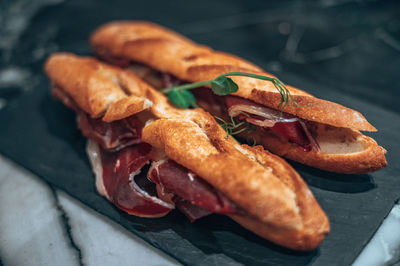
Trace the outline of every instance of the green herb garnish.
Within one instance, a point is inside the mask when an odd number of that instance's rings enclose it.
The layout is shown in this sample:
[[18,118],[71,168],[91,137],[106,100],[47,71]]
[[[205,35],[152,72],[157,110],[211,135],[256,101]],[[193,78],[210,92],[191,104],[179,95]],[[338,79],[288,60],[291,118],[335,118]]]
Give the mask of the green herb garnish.
[[255,139],[252,135],[252,141],[251,143],[249,139],[246,139],[247,144],[252,147],[256,146],[257,144]]
[[[278,107],[282,113],[284,109],[288,104],[293,104],[297,106],[300,106],[292,96],[284,84],[278,78],[243,72],[228,72],[218,76],[213,80],[209,80],[176,86],[169,88],[162,89],[161,92],[167,95],[170,101],[175,105],[181,108],[197,107],[197,103],[195,97],[189,90],[210,85],[214,94],[221,96],[227,95],[238,91],[238,85],[230,78],[227,76],[244,76],[252,78],[264,80],[272,82],[275,87],[281,95],[281,101]],[[250,117],[248,114],[240,111],[236,111],[231,114],[230,119],[230,123],[219,117],[215,116],[216,120],[227,133],[226,139],[229,135],[233,136],[246,131],[250,133],[254,131],[254,126],[246,121],[243,121],[236,123],[233,116],[236,112],[240,112],[245,115]],[[256,144],[253,137],[254,142],[252,146]]]
[[170,101],[174,103],[177,106],[181,108],[198,107],[197,102],[196,104],[196,99],[192,93],[190,91],[186,90],[178,90],[174,87],[167,95]]
[[[232,136],[239,134],[246,131],[248,135],[249,134],[255,131],[255,127],[251,124],[245,121],[237,122],[234,119],[235,114],[242,114],[248,117],[250,117],[250,115],[242,111],[236,110],[238,111],[233,111],[231,115],[230,116],[230,121],[225,121],[224,119],[217,116],[214,116],[218,123],[227,133],[226,137],[224,138],[228,139],[229,135]],[[255,145],[255,141],[254,139],[254,143],[253,147]]]
[[217,95],[222,96],[232,93],[237,92],[238,90],[238,86],[231,78],[224,76],[220,76],[215,79],[216,80],[211,81],[211,86],[213,93]]
[[221,96],[227,95],[238,91],[238,85],[230,78],[227,76],[244,76],[257,79],[266,80],[272,82],[275,87],[281,95],[281,102],[279,105],[279,109],[282,111],[290,102],[298,106],[300,105],[296,102],[293,98],[289,91],[286,87],[279,79],[267,76],[260,75],[251,73],[241,72],[228,72],[218,76],[214,80],[210,80],[186,84],[178,86],[173,86],[172,88],[168,88],[161,90],[162,93],[167,94],[170,101],[175,105],[182,108],[197,107],[196,100],[193,94],[189,90],[205,86],[210,85],[212,90],[214,94]]

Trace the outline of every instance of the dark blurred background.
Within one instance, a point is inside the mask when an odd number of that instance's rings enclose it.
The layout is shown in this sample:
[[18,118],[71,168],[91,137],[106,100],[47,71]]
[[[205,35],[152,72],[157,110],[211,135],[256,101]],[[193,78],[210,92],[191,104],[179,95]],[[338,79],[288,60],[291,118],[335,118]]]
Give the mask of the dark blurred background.
[[[87,42],[90,32],[99,25],[107,21],[121,19],[150,20],[172,28],[188,36],[198,42],[211,46],[216,49],[233,53],[252,61],[280,77],[283,81],[300,87],[323,98],[333,97],[327,91],[339,91],[399,113],[400,106],[397,102],[399,97],[400,41],[400,2],[396,0],[390,1],[334,0],[304,1],[255,1],[241,0],[163,1],[149,0],[145,1],[49,0],[1,0],[0,29],[0,106],[6,104],[6,100],[15,96],[21,91],[28,90],[41,78],[41,66],[45,57],[52,52],[62,50],[85,54],[90,54]],[[321,85],[328,89],[320,92]]]

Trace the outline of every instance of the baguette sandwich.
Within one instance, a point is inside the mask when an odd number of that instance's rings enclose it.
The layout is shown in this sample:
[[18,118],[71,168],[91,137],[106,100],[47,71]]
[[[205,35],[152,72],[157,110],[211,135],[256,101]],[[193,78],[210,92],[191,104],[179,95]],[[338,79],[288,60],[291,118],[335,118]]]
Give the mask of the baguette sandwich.
[[[272,82],[243,76],[231,76],[232,80],[239,86],[238,92],[224,96],[217,96],[206,87],[195,89],[193,92],[197,99],[198,105],[212,114],[226,120],[233,119],[250,124],[255,128],[250,132],[241,132],[240,137],[255,140],[273,153],[307,165],[338,173],[359,174],[375,171],[388,165],[385,158],[386,150],[380,146],[370,137],[364,135],[359,131],[378,131],[358,112],[335,103],[317,98],[303,91],[288,85],[286,87],[294,104],[289,104],[282,110],[282,96]],[[95,53],[105,60],[123,67],[127,67],[135,71],[138,75],[158,89],[174,85],[211,80],[226,72],[244,72],[276,78],[253,64],[233,55],[213,50],[208,47],[199,45],[176,33],[158,25],[146,22],[114,22],[102,26],[94,32],[91,38],[91,46]]]
[[289,164],[281,158],[266,151],[261,146],[253,147],[238,144],[232,137],[226,138],[226,133],[217,123],[211,115],[199,108],[193,109],[180,109],[170,105],[167,98],[141,79],[131,71],[106,64],[89,57],[80,57],[66,53],[59,53],[51,56],[46,62],[45,70],[51,81],[53,95],[77,113],[79,127],[83,135],[89,139],[87,150],[96,178],[96,186],[99,192],[116,206],[129,214],[145,217],[162,217],[175,208],[179,209],[192,221],[209,214],[216,213],[226,215],[258,235],[280,245],[297,250],[312,250],[318,246],[330,229],[329,221],[305,183]]

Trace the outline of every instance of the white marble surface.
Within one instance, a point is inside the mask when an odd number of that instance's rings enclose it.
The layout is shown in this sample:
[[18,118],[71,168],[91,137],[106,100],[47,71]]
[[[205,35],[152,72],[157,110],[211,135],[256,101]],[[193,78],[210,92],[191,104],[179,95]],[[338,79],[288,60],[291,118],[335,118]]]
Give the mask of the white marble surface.
[[[54,190],[40,179],[0,155],[0,260],[5,266],[24,265],[91,265],[95,266],[110,265],[178,265],[177,261],[149,245],[112,221],[98,214],[59,190]],[[396,205],[375,235],[370,243],[355,262],[354,266],[394,265],[400,266],[400,205]]]
[[385,265],[393,265],[400,266],[400,203],[394,206],[389,215],[384,221],[381,226],[375,234],[373,238],[354,263],[353,266],[362,266]]
[[53,190],[41,180],[35,176],[0,156],[0,257],[4,266],[25,265],[94,265],[98,266],[107,265],[146,265],[150,266],[163,265],[179,265],[176,261],[130,233],[118,225],[83,205],[61,191]]

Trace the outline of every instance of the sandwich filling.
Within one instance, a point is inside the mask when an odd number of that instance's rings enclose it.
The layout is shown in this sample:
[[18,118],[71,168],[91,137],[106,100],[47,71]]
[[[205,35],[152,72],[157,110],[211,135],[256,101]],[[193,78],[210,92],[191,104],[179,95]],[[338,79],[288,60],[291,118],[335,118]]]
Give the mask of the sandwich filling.
[[92,118],[77,106],[74,101],[58,88],[53,88],[53,95],[62,100],[65,105],[76,111],[78,118],[78,125],[83,135],[89,139],[87,150],[93,169],[96,175],[96,186],[99,192],[120,209],[130,214],[143,217],[160,217],[165,215],[175,208],[179,209],[192,221],[212,213],[227,214],[237,214],[244,213],[234,203],[199,176],[165,156],[150,145],[141,141],[141,133],[145,123],[138,115],[133,115],[124,119],[107,123],[98,118]]
[[[271,131],[290,142],[297,145],[306,152],[310,151],[313,149],[319,151],[319,146],[316,139],[315,134],[309,124],[311,123],[295,116],[272,109],[241,97],[230,95],[224,96],[220,96],[213,94],[209,88],[196,88],[193,92],[200,106],[207,110],[212,114],[229,121],[231,117],[239,121],[244,121],[257,127],[263,130]],[[186,82],[181,80],[170,74],[166,73],[161,73],[144,65],[133,63],[129,67],[133,72],[153,86],[159,89],[173,87],[173,86],[185,84]],[[126,62],[123,66],[128,66]]]
[[285,137],[288,141],[296,144],[303,148],[304,151],[309,151],[314,148],[318,150],[319,146],[309,129],[305,121],[297,117],[285,113],[281,113],[275,110],[237,96],[227,95],[229,96],[225,96],[225,101],[228,111],[230,117],[235,117],[241,120],[262,128],[268,129]]

